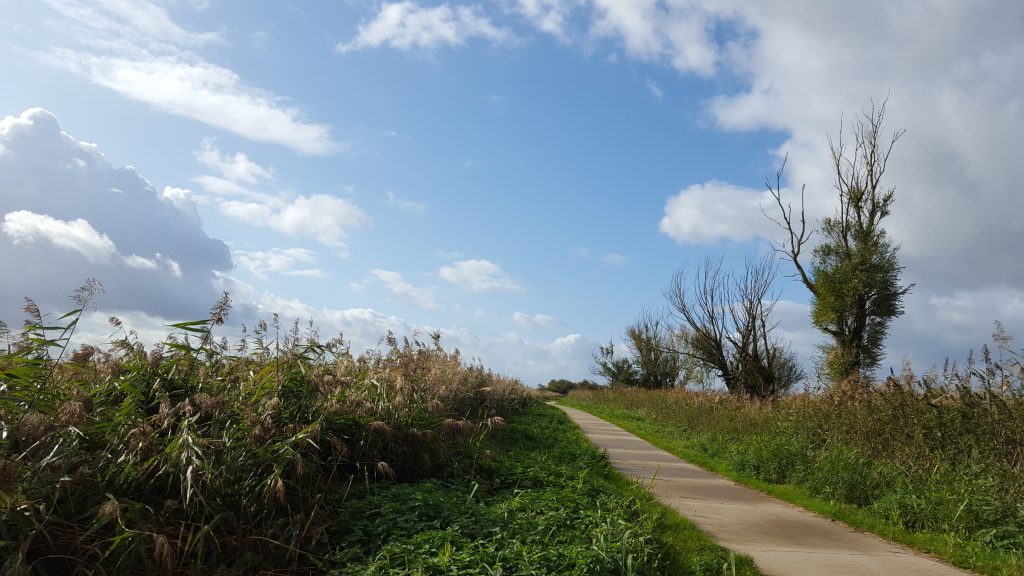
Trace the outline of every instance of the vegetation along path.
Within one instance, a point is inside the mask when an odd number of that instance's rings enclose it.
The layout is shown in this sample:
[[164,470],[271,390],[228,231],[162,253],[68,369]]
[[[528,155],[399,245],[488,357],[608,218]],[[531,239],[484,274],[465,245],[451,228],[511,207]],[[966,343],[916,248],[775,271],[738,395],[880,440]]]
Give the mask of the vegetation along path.
[[841,523],[828,520],[696,467],[607,422],[580,410],[559,406],[579,425],[586,436],[600,448],[606,450],[613,466],[623,474],[650,485],[651,491],[658,499],[682,513],[726,548],[750,555],[764,574],[776,576],[820,575],[963,576],[968,573],[914,553],[872,535],[859,532]]

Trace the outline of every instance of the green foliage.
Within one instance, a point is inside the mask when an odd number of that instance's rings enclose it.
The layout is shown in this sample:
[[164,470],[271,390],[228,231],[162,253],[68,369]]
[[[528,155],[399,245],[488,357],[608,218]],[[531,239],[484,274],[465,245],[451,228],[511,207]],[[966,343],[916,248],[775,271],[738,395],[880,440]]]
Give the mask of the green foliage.
[[694,365],[679,353],[677,336],[669,329],[664,320],[644,311],[625,331],[624,338],[628,352],[628,356],[616,357],[613,343],[601,346],[593,357],[597,367],[595,373],[604,377],[611,387],[637,387],[645,389],[661,389],[682,386],[692,382],[702,374]]
[[564,395],[574,390],[593,390],[600,389],[601,385],[586,379],[577,382],[564,379],[552,379],[545,385],[538,389],[546,390],[558,394]]
[[605,378],[608,384],[613,387],[637,387],[639,383],[639,375],[636,363],[632,357],[616,357],[614,343],[610,342],[606,345],[600,345],[597,353],[593,356],[596,366],[596,374]]
[[683,366],[679,354],[674,348],[672,335],[661,320],[648,313],[644,313],[626,329],[626,342],[631,353],[637,376],[635,386],[646,389],[655,389],[672,388],[677,384]]
[[881,134],[886,102],[878,108],[874,107],[852,126],[854,141],[852,153],[843,141],[842,131],[837,142],[832,142],[832,158],[839,204],[834,215],[821,220],[819,230],[822,240],[813,250],[809,273],[799,258],[811,234],[807,232],[802,205],[799,223],[794,220],[790,207],[784,205],[781,198],[781,168],[777,174],[775,186],[767,184],[781,212],[780,224],[789,237],[776,247],[793,262],[802,281],[812,294],[811,319],[816,327],[831,338],[831,342],[822,345],[824,374],[834,383],[848,379],[866,380],[884,357],[884,341],[891,321],[903,314],[903,300],[913,286],[900,284],[901,266],[897,257],[898,249],[882,226],[882,221],[890,215],[895,196],[894,189],[882,187],[881,182],[891,150],[904,132],[896,132],[886,144]]

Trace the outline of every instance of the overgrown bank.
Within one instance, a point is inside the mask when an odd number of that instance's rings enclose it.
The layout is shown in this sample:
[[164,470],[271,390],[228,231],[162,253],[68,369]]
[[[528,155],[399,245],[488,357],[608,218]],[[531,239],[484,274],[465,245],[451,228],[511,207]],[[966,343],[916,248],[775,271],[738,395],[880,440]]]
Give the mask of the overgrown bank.
[[[616,474],[564,415],[531,399],[521,384],[462,361],[458,353],[443,350],[436,334],[428,342],[385,337],[383,349],[355,355],[341,338],[323,341],[313,328],[260,324],[234,344],[213,336],[229,308],[226,297],[206,320],[175,325],[176,334],[149,350],[115,319],[110,322],[119,334],[108,347],[67,348],[82,309],[52,321],[29,302],[25,330],[0,337],[0,574],[493,574],[720,574],[731,559],[726,552]],[[738,573],[751,574],[749,563],[739,559]],[[83,308],[91,294],[78,294]]]
[[[334,521],[347,496],[378,482],[408,482],[442,476],[452,467],[486,457],[480,445],[485,436],[531,402],[522,384],[462,362],[458,352],[444,351],[436,334],[431,342],[399,340],[388,334],[383,350],[354,354],[341,338],[323,341],[313,328],[261,323],[234,344],[215,337],[214,329],[223,322],[230,306],[225,294],[207,320],[174,324],[175,335],[148,349],[115,318],[110,322],[118,335],[105,350],[87,344],[73,350],[67,348],[82,308],[53,321],[29,301],[25,329],[6,335],[0,368],[0,552],[5,573],[188,573],[322,570],[345,529]],[[83,308],[98,286],[87,284],[77,296]]]
[[895,381],[864,394],[794,395],[770,401],[755,401],[732,395],[679,391],[646,391],[631,389],[574,392],[564,402],[613,422],[686,459],[790,501],[945,558],[958,565],[989,574],[1009,575],[1024,572],[1024,405],[1018,389],[996,390],[969,378],[943,382],[928,379]]

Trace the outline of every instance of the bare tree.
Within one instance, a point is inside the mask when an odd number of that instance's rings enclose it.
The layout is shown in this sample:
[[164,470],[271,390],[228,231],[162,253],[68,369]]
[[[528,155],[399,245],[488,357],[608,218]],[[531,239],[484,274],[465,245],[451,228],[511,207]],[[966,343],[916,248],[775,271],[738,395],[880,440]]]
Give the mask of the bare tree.
[[852,377],[863,378],[877,367],[883,356],[883,345],[891,320],[903,314],[902,301],[913,285],[900,286],[899,276],[902,269],[897,258],[898,246],[893,244],[881,222],[890,213],[895,189],[882,187],[881,183],[892,149],[906,130],[895,131],[888,140],[881,135],[886,105],[884,100],[880,107],[873,106],[849,127],[854,139],[852,150],[844,139],[845,126],[841,126],[837,140],[829,139],[839,205],[834,216],[823,218],[818,231],[823,241],[813,248],[808,271],[805,253],[814,230],[808,230],[804,207],[804,187],[801,191],[799,214],[795,216],[792,205],[783,201],[781,184],[785,161],[775,175],[775,182],[765,182],[778,207],[778,218],[768,217],[783,229],[783,241],[773,243],[776,250],[793,264],[802,283],[812,294],[812,323],[833,340],[825,347],[824,372],[835,381]]
[[747,260],[744,276],[740,277],[723,271],[721,260],[706,259],[689,279],[685,270],[677,272],[665,294],[679,324],[682,343],[680,352],[698,361],[718,375],[729,391],[764,398],[781,393],[803,378],[804,374],[792,352],[772,335],[776,325],[772,315],[778,299],[772,291],[777,272],[775,261],[770,256]]

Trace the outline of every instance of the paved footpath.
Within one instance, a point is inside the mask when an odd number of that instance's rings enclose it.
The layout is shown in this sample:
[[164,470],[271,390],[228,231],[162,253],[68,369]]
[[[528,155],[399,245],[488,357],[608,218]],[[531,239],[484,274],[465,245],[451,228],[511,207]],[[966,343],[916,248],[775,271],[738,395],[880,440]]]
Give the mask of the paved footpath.
[[726,548],[750,555],[764,574],[771,576],[964,576],[970,574],[893,544],[876,536],[857,531],[842,523],[826,519],[694,466],[607,422],[580,410],[558,406],[577,422],[587,437],[600,448],[606,450],[613,466],[623,474],[651,487],[651,492],[661,501],[679,511]]

